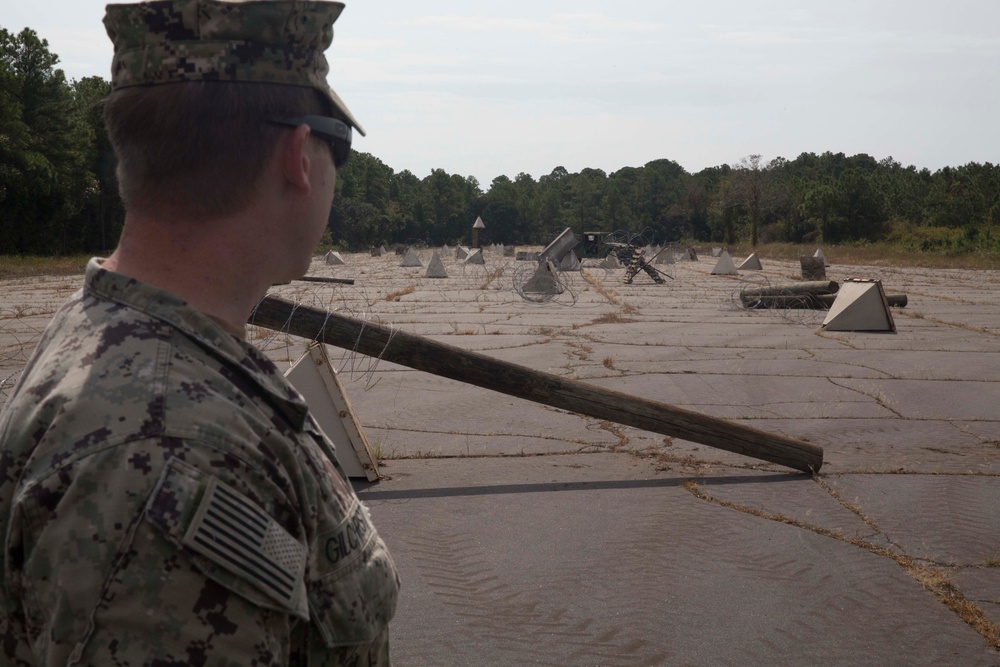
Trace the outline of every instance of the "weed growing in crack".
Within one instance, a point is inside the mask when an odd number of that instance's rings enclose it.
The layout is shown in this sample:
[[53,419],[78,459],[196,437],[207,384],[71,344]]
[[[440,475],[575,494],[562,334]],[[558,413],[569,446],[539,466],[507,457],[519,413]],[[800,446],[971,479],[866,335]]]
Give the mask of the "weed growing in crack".
[[[885,557],[894,561],[919,584],[934,594],[941,602],[978,633],[994,648],[1000,648],[1000,626],[991,621],[979,607],[956,588],[944,571],[930,568],[911,557],[894,550],[878,546],[858,537],[849,537],[840,532],[804,522],[782,514],[768,512],[711,496],[692,480],[688,480],[682,487],[698,498],[717,505],[769,520],[787,524],[813,532],[819,535],[839,540],[863,549],[875,555]],[[881,534],[883,533],[855,509],[855,513]],[[832,490],[815,475],[814,479],[825,489]],[[843,500],[833,492],[835,498],[844,504]]]
[[412,285],[389,293],[385,295],[384,300],[392,302],[398,302],[401,297],[412,293],[416,291],[416,285]]
[[593,320],[591,324],[623,324],[637,321],[626,317],[616,312],[609,312]]

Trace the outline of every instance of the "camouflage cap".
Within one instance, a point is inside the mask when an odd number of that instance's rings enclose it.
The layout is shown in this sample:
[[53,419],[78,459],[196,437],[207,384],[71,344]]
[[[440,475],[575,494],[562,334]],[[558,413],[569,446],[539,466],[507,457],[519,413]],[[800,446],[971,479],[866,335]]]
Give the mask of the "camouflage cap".
[[133,4],[108,4],[104,24],[114,46],[111,81],[113,90],[133,86],[192,81],[235,81],[275,83],[313,87],[325,94],[344,118],[364,136],[364,130],[326,80],[329,68],[324,52],[333,40],[333,24],[345,6],[340,2],[305,0],[157,0]]

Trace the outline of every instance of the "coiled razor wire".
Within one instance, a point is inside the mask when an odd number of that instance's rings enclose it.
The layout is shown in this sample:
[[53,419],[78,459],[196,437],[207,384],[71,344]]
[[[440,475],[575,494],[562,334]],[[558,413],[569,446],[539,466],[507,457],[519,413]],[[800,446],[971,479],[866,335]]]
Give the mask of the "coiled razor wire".
[[44,327],[40,328],[32,325],[25,321],[28,317],[42,313],[37,309],[21,306],[13,308],[0,308],[0,331],[14,343],[0,351],[0,367],[17,364],[20,368],[12,372],[1,371],[5,374],[0,376],[0,407],[4,404],[9,397],[9,392],[13,390],[23,372],[24,368],[44,332]]
[[[526,262],[514,268],[511,279],[514,291],[525,301],[532,303],[549,303],[553,302],[570,306],[575,305],[578,299],[577,292],[571,287],[571,280],[567,272],[561,272],[557,271],[555,275],[545,272],[539,272],[537,263]],[[525,286],[533,279],[537,281],[535,285],[539,290],[526,291]]]
[[[379,316],[369,312],[373,301],[359,289],[339,289],[332,295],[326,290],[310,286],[302,286],[292,290],[292,294],[285,292],[271,294],[292,301],[294,305],[285,324],[278,330],[256,326],[257,330],[265,332],[253,343],[264,352],[272,352],[276,349],[284,348],[286,361],[290,364],[294,363],[289,325],[298,306],[310,306],[324,311],[327,317],[311,342],[326,344],[324,332],[329,318],[336,312],[343,310],[351,317],[360,321],[362,326],[358,339],[363,335],[365,327],[370,323],[389,327],[390,333],[382,354],[376,357],[360,354],[355,347],[345,351],[337,366],[337,374],[346,372],[351,380],[364,379],[366,391],[378,383],[374,376],[385,349],[390,345],[397,331],[391,323],[385,324]],[[361,295],[363,301],[367,309],[360,311],[349,306],[343,292],[352,291]],[[339,297],[342,308],[338,309],[333,302]],[[252,326],[256,307],[248,322]],[[283,335],[284,341],[278,340]]]
[[640,248],[644,248],[652,244],[654,233],[648,226],[636,233],[630,232],[626,230],[617,230],[609,234],[605,238],[606,242],[625,244]]
[[787,323],[814,327],[819,325],[826,316],[826,309],[819,309],[814,306],[815,301],[814,297],[788,291],[779,291],[769,295],[781,298],[782,305],[762,305],[754,300],[756,295],[749,294],[753,291],[763,289],[772,290],[773,286],[769,278],[763,275],[755,274],[742,277],[737,286],[732,292],[728,300],[724,300],[722,305],[734,310],[745,311],[749,313],[773,316]]

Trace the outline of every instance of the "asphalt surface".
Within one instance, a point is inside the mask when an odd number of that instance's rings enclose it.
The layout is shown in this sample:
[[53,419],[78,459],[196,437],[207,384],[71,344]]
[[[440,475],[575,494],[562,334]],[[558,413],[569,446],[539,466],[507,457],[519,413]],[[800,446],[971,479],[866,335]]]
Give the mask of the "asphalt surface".
[[[400,257],[344,253],[344,266],[313,265],[312,274],[355,279],[354,286],[295,283],[273,289],[272,294],[375,321],[552,374],[614,389],[820,445],[826,458],[820,474],[812,476],[706,446],[595,419],[329,348],[368,438],[381,458],[382,481],[356,484],[394,556],[403,582],[401,602],[391,630],[395,665],[1000,665],[1000,383],[1000,272],[840,265],[827,249],[829,279],[880,278],[887,293],[908,295],[908,306],[892,309],[897,333],[822,332],[823,311],[747,311],[738,305],[741,288],[800,281],[799,264],[760,257],[764,270],[713,277],[713,258],[661,267],[673,277],[659,286],[642,274],[625,286],[622,272],[593,268],[561,275],[567,291],[546,302],[524,300],[516,288],[530,276],[525,264],[487,250],[485,266],[462,266],[451,251],[443,255],[449,279],[425,278],[424,269],[399,267]],[[0,403],[55,306],[79,284],[79,277],[0,282]],[[301,355],[305,341],[254,327],[250,336],[281,364]]]

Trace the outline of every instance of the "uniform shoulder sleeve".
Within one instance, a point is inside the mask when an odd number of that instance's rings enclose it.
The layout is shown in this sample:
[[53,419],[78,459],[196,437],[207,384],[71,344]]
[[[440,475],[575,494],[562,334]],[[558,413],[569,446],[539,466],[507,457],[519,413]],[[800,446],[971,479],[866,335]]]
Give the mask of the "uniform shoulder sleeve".
[[84,637],[72,655],[83,664],[145,664],[154,657],[171,664],[287,665],[294,628],[310,619],[305,586],[306,546],[272,518],[265,508],[216,476],[174,457],[166,464],[137,521],[119,550]]

